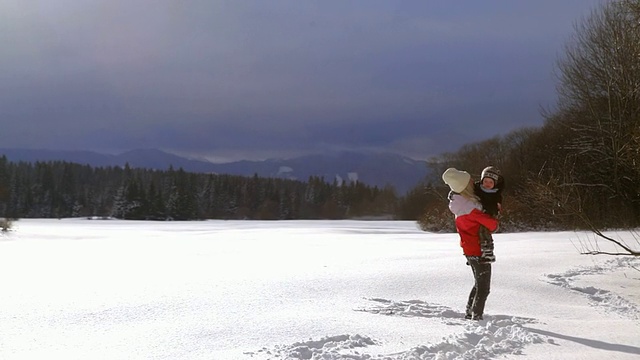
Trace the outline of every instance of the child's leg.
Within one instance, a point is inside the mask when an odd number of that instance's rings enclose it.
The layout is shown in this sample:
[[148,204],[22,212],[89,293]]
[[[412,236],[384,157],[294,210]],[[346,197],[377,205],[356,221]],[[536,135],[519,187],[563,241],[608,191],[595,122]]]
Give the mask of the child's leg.
[[492,235],[490,231],[484,226],[480,226],[479,235],[481,248],[482,252],[481,261],[484,262],[495,262],[495,256],[493,252],[494,246]]

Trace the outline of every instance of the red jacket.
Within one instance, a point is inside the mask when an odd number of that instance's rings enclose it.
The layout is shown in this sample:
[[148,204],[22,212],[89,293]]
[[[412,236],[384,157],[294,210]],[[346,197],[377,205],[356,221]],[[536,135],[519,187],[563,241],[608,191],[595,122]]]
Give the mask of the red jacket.
[[469,256],[482,256],[479,234],[480,226],[485,226],[488,230],[492,232],[496,230],[499,222],[494,218],[480,210],[481,206],[474,202],[456,193],[451,193],[449,197],[450,199],[449,208],[456,216],[455,222],[457,231],[460,236],[460,244],[463,250],[464,255]]
[[457,231],[459,234],[461,239],[460,244],[466,256],[482,256],[479,234],[480,226],[484,226],[492,232],[497,229],[498,223],[496,219],[485,213],[474,208],[473,211],[466,215],[458,216],[455,221]]

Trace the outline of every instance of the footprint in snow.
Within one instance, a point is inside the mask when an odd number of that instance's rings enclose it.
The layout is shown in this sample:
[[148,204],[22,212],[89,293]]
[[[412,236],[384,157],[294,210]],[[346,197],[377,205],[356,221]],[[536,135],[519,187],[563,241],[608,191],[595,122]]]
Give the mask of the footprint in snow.
[[420,359],[456,359],[479,358],[488,359],[510,354],[514,355],[521,354],[526,345],[540,343],[553,343],[546,336],[530,332],[521,325],[535,322],[534,319],[523,318],[501,315],[486,316],[486,319],[480,322],[460,319],[463,314],[447,307],[418,300],[404,301],[395,301],[377,298],[368,300],[372,302],[371,306],[356,310],[378,315],[414,317],[439,318],[452,325],[462,325],[464,331],[444,338],[439,343],[418,346],[399,353],[380,355],[367,354],[367,350],[370,346],[381,345],[380,341],[361,335],[339,335],[272,347],[245,354],[261,359],[286,359],[295,360],[308,359],[341,360],[345,359],[358,360],[397,360]]
[[608,261],[602,265],[573,269],[560,274],[547,274],[546,277],[549,283],[575,291],[581,294],[589,299],[590,303],[594,306],[602,308],[607,312],[612,312],[627,318],[640,319],[640,308],[632,302],[610,291],[593,287],[594,286],[582,287],[575,285],[576,280],[581,276],[601,274],[623,268],[636,267],[640,265],[640,259],[632,258],[619,258]]
[[341,335],[326,337],[316,340],[311,339],[306,341],[298,342],[288,345],[279,345],[272,348],[264,348],[254,352],[245,353],[245,355],[255,356],[261,359],[287,359],[291,360],[302,359],[315,359],[334,360],[341,359],[364,360],[374,359],[372,356],[361,353],[363,349],[369,346],[378,344],[376,341],[366,336],[345,334]]
[[398,301],[398,302],[390,300],[377,298],[366,299],[373,303],[369,306],[355,310],[369,313],[394,316],[409,317],[414,317],[437,318],[445,320],[450,319],[463,320],[465,314],[455,311],[448,307],[436,304],[430,304],[420,300]]

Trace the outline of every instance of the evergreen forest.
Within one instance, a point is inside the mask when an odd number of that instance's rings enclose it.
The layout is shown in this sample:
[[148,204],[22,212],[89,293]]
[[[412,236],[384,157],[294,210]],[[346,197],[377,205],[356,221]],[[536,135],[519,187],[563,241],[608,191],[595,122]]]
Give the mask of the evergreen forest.
[[0,159],[0,216],[11,219],[28,218],[107,217],[136,220],[254,219],[335,219],[389,216],[394,212],[397,200],[393,188],[378,189],[358,182],[347,184],[329,183],[319,177],[311,177],[306,182],[282,179],[193,173],[171,168],[164,171],[123,167],[94,167],[61,161],[57,162],[12,163],[4,155]]

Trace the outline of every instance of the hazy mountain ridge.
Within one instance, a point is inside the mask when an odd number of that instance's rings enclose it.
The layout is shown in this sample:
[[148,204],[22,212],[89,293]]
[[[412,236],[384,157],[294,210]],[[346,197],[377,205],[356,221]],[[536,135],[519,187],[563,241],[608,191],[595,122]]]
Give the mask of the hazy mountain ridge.
[[426,177],[428,172],[425,162],[413,160],[396,154],[386,153],[372,153],[342,152],[310,155],[289,159],[270,159],[263,161],[251,161],[245,160],[220,164],[190,159],[155,149],[138,149],[115,155],[105,154],[89,151],[67,151],[20,149],[0,149],[0,154],[4,154],[11,161],[17,162],[56,161],[65,161],[96,166],[123,166],[128,163],[132,167],[166,170],[171,166],[175,169],[182,168],[186,171],[192,172],[226,174],[248,176],[274,177],[305,181],[311,176],[320,176],[331,182],[337,179],[344,181],[355,179],[369,185],[382,187],[388,184],[394,186],[400,196],[410,190]]

